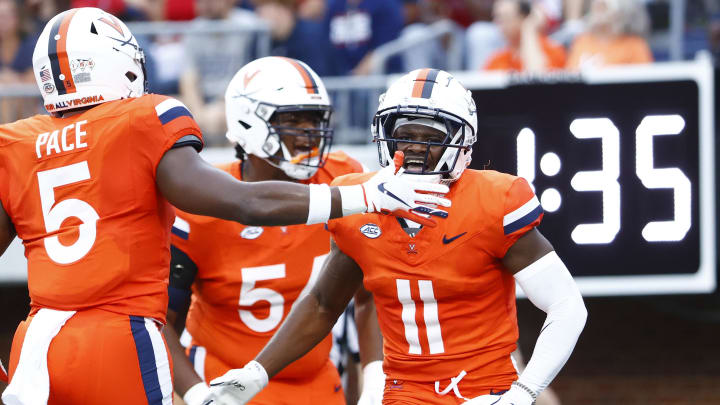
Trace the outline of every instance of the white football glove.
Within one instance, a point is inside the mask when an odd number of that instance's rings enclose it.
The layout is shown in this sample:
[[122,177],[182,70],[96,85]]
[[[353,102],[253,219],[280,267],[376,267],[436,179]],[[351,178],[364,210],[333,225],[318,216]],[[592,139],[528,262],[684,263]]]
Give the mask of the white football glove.
[[214,379],[210,383],[210,387],[212,402],[207,402],[202,405],[243,405],[251,399],[268,384],[268,376],[263,366],[254,360],[249,362],[241,369],[233,369],[229,371],[222,376]]
[[532,405],[535,400],[530,394],[530,393],[515,385],[512,385],[508,391],[501,395],[483,395],[472,399],[463,403],[463,405]]
[[359,212],[377,213],[389,214],[409,219],[420,224],[433,227],[437,224],[431,217],[447,218],[448,212],[436,208],[436,206],[450,207],[452,203],[448,199],[429,193],[444,194],[450,190],[447,185],[417,181],[409,178],[402,178],[404,154],[399,151],[394,154],[394,164],[386,167],[379,171],[366,182],[359,186],[350,186],[340,187],[343,198],[343,212],[358,212],[354,204],[363,207]]
[[0,360],[0,381],[7,383],[9,382],[9,378],[6,370],[2,363],[2,360]]
[[208,386],[203,382],[199,382],[188,389],[182,398],[186,405],[205,405],[213,403],[212,399],[212,395]]
[[368,363],[363,369],[363,386],[361,395],[356,405],[381,405],[382,401],[386,377],[382,368],[382,361],[379,360]]

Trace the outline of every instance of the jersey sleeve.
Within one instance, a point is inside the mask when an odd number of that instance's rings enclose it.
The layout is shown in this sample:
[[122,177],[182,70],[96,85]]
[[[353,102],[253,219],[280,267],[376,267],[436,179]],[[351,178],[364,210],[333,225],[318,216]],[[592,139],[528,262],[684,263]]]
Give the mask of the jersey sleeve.
[[190,237],[191,225],[187,218],[185,218],[182,212],[176,209],[176,217],[171,230],[171,244],[191,255],[191,248]]
[[504,236],[500,257],[503,257],[509,248],[522,236],[535,227],[541,222],[543,215],[543,209],[537,197],[526,180],[524,178],[518,177],[512,182],[505,195],[502,225],[502,233]]
[[171,97],[156,95],[148,95],[141,112],[136,112],[135,122],[139,121],[133,129],[142,133],[142,144],[143,152],[147,154],[153,165],[156,168],[162,157],[167,151],[177,146],[192,146],[199,151],[203,147],[202,132],[190,112],[184,104],[178,100]]
[[332,180],[331,186],[343,186],[356,185],[361,184],[367,181],[374,176],[377,172],[368,172],[366,173],[352,173],[336,177]]

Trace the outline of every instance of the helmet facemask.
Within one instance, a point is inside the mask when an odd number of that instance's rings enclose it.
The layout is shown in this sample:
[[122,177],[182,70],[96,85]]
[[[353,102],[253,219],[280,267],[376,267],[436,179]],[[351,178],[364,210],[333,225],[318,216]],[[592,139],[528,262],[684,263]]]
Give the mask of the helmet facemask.
[[[274,112],[268,123],[268,135],[262,146],[262,150],[267,156],[266,161],[272,165],[284,171],[289,177],[299,180],[304,180],[313,176],[326,162],[333,139],[333,131],[330,127],[331,107],[312,105],[314,106],[288,106],[276,107]],[[312,126],[302,124],[312,122]]]

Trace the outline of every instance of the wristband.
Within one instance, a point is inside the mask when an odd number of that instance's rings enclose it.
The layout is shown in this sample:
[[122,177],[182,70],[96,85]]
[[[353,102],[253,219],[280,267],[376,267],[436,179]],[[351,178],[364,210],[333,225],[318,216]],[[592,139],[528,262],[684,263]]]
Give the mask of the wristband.
[[338,186],[341,195],[342,213],[345,216],[368,212],[368,205],[366,201],[365,191],[362,185],[355,185],[351,186]]
[[330,189],[327,184],[309,184],[309,207],[308,218],[306,224],[308,225],[327,222],[330,219],[332,199]]
[[190,387],[183,396],[183,401],[188,405],[193,405],[202,404],[205,399],[210,393],[208,386],[204,382],[200,382]]

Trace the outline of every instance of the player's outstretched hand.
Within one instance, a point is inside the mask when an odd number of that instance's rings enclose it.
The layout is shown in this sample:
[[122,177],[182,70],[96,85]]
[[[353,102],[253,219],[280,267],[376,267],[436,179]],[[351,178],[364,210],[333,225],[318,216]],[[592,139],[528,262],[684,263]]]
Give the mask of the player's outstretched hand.
[[0,361],[0,381],[7,383],[9,382],[9,378],[6,370],[2,363],[1,359]]
[[240,369],[233,369],[229,371],[222,376],[214,379],[210,383],[210,388],[212,395],[212,401],[207,402],[203,405],[240,405],[244,404],[250,400],[268,384],[268,376],[262,365],[255,361],[251,361]]
[[436,223],[433,217],[447,218],[448,213],[436,206],[451,207],[451,201],[435,194],[446,194],[449,190],[448,186],[442,184],[428,183],[410,180],[401,176],[404,170],[402,167],[404,156],[403,152],[397,151],[394,156],[394,165],[389,165],[381,170],[369,180],[362,184],[368,208],[367,212],[389,214],[409,219],[420,224],[433,227]]
[[513,385],[510,390],[501,395],[483,395],[472,399],[463,403],[463,405],[530,405],[534,403],[535,399],[527,392]]

